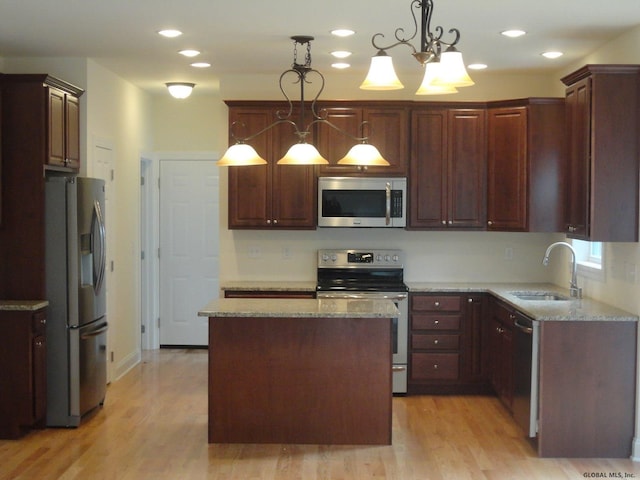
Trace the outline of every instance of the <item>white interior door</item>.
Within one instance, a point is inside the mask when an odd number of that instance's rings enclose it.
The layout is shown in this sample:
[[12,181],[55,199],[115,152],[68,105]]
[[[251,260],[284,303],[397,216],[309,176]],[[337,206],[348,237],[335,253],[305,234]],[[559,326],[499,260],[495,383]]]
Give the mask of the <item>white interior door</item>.
[[218,171],[214,161],[178,160],[161,160],[160,165],[160,346],[203,346],[208,344],[208,318],[197,316],[197,311],[219,294],[219,269],[218,240],[219,236]]

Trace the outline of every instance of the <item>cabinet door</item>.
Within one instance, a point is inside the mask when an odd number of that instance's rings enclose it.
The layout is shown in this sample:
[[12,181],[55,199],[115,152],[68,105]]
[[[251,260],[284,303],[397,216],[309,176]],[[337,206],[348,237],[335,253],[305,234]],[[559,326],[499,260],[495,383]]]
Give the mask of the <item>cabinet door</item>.
[[408,166],[408,112],[401,108],[366,108],[363,112],[363,121],[368,122],[364,133],[369,136],[369,143],[375,146],[390,165],[383,167],[366,167],[366,173],[370,174],[407,176]]
[[[330,165],[323,165],[319,167],[319,172],[321,176],[339,175],[353,175],[359,172],[358,168],[353,166],[337,165],[337,162],[344,157],[352,146],[358,142],[349,136],[341,133],[328,125],[319,123],[315,131],[316,145],[321,155],[329,161]],[[343,130],[356,137],[361,137],[360,127],[362,122],[362,108],[338,107],[328,107],[322,109],[322,115],[333,124]]]
[[[259,165],[255,166],[228,167],[228,228],[255,228],[268,227],[267,222],[271,217],[269,170],[269,165]],[[229,126],[240,137],[246,136],[259,131],[266,127],[273,121],[271,109],[244,109],[242,110],[230,110]],[[247,142],[254,148],[261,157],[270,162],[274,161],[270,154],[271,150],[271,136],[267,132]],[[230,144],[236,143],[234,139],[230,137]]]
[[464,300],[466,301],[463,330],[462,361],[462,375],[465,380],[474,381],[485,381],[487,365],[485,358],[487,349],[484,322],[484,297],[480,294],[467,296]]
[[48,88],[48,148],[46,162],[48,165],[59,166],[65,166],[65,93],[54,88]]
[[[273,159],[270,165],[270,174],[271,218],[267,219],[267,224],[275,228],[315,228],[316,220],[317,187],[313,166],[277,165],[277,161],[284,156],[292,144],[296,143],[297,139],[293,133],[292,126],[287,124],[277,125],[271,130]],[[307,138],[307,142],[312,142],[314,138]]]
[[527,225],[527,110],[525,106],[515,108],[501,108],[489,110],[488,127],[488,172],[487,213],[489,230],[510,231],[527,231]]
[[455,109],[449,111],[448,150],[449,148],[447,177],[448,185],[448,205],[447,226],[457,228],[484,228],[486,219],[486,158],[485,121],[486,115],[484,109]]
[[80,169],[80,136],[79,99],[66,93],[65,98],[65,154],[66,166],[75,169]]
[[448,154],[446,138],[448,133],[447,122],[447,112],[443,109],[430,109],[412,112],[411,123],[411,149],[409,182],[410,194],[409,215],[409,226],[415,228],[442,228],[446,226],[446,203],[447,181],[445,165]]
[[589,181],[591,175],[589,158],[590,154],[590,116],[591,78],[586,78],[568,88],[566,94],[566,109],[569,140],[568,169],[568,177],[571,183],[567,196],[566,225],[566,232],[577,238],[587,238],[589,230],[589,200],[590,196]]

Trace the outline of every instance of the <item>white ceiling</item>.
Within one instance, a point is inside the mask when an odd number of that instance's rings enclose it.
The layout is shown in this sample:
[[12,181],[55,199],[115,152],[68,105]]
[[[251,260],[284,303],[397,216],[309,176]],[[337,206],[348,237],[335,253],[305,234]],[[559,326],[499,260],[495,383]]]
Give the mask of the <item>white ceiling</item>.
[[[409,35],[414,30],[409,0],[173,0],[0,0],[0,57],[90,57],[122,77],[149,91],[161,90],[166,81],[193,81],[201,89],[214,88],[222,74],[280,73],[291,65],[293,45],[289,37],[293,35],[310,35],[315,37],[312,47],[313,67],[321,71],[330,69],[331,58],[329,52],[335,49],[352,50],[351,71],[365,76],[370,58],[375,52],[370,42],[373,33],[382,32],[391,43],[395,29],[402,26]],[[640,5],[637,0],[435,0],[432,28],[441,25],[445,31],[455,27],[461,31],[461,39],[458,47],[467,63],[480,62],[488,64],[491,71],[501,71],[558,69],[586,55],[607,41],[640,24]],[[417,64],[406,47],[400,46],[390,51],[398,71],[415,68]],[[188,66],[193,60],[178,55],[177,50],[193,48],[203,52],[196,60],[211,62],[212,68],[201,70]],[[501,30],[518,27],[529,32],[524,38],[509,39],[498,34]],[[357,32],[355,36],[344,39],[332,37],[329,32],[336,27],[349,27]],[[185,34],[175,39],[163,39],[156,32],[164,27],[182,30]],[[566,55],[552,62],[539,55],[545,50],[562,50]]]

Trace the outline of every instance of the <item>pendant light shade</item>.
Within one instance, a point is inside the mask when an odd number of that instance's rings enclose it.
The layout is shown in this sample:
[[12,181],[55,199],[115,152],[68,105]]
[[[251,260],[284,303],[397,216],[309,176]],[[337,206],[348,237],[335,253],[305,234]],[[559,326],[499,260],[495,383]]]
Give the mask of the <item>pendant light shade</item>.
[[312,145],[307,143],[298,143],[291,146],[284,157],[277,162],[280,165],[320,165],[330,163],[324,158],[323,158],[316,148]]
[[434,85],[434,80],[440,75],[441,67],[440,62],[432,62],[425,65],[425,72],[422,83],[416,92],[416,95],[432,95],[458,93],[458,91],[454,86],[446,85]]
[[449,47],[446,51],[441,54],[440,63],[441,65],[438,77],[433,80],[433,85],[446,85],[456,87],[462,87],[474,85],[473,81],[469,76],[464,65],[462,54],[454,47]]
[[247,144],[236,144],[229,147],[221,159],[216,162],[217,166],[239,166],[262,165],[267,163],[256,151],[253,147]]
[[405,88],[398,78],[395,72],[392,61],[392,57],[383,52],[379,52],[376,56],[372,57],[369,71],[366,78],[360,86],[360,89],[367,90],[395,90]]
[[369,144],[363,143],[354,145],[349,151],[346,156],[336,163],[343,165],[368,166],[388,166],[390,165],[388,161],[384,159],[376,147]]

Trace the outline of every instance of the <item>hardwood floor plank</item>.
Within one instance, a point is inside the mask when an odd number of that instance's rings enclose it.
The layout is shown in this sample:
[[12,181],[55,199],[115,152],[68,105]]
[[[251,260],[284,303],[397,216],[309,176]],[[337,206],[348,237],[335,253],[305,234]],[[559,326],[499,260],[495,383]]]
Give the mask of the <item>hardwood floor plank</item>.
[[76,429],[47,429],[30,433],[20,440],[0,440],[0,480],[147,480],[201,479],[206,480],[365,480],[373,479],[414,480],[472,479],[491,480],[515,479],[578,480],[591,473],[616,473],[640,476],[640,465],[625,459],[538,459],[533,448],[496,398],[487,396],[426,396],[396,397],[393,401],[393,444],[389,446],[267,445],[228,445],[207,443],[207,352],[202,350],[161,350],[143,353],[143,362],[121,379],[109,386],[104,408],[97,410]]

